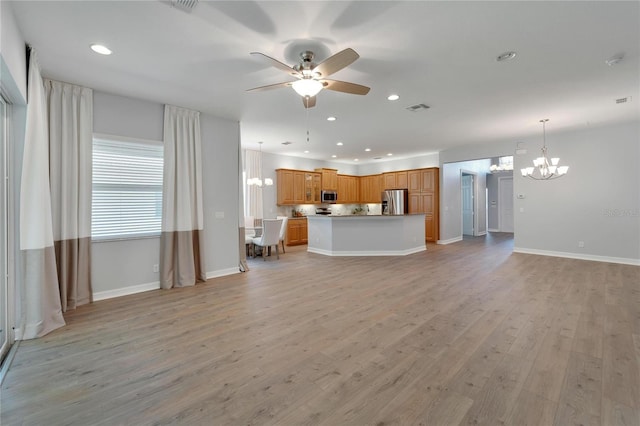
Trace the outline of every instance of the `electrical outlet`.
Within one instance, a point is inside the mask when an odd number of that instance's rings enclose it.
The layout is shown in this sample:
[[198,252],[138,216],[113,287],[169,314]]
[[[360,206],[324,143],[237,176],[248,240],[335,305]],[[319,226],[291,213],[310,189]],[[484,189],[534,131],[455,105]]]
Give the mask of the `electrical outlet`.
[[584,248],[585,244],[584,241],[579,241],[578,243],[578,247],[580,248]]
[[153,272],[155,273],[159,272],[159,264],[154,264],[153,267]]

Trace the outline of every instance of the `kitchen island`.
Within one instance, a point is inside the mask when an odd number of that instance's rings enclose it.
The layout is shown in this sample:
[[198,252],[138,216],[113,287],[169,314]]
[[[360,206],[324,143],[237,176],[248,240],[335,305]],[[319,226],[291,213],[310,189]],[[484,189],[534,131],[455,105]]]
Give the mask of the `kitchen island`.
[[407,215],[346,215],[342,216],[326,215],[307,216],[308,224],[308,252],[316,253],[331,256],[395,256],[412,254],[426,250],[425,237],[425,214],[409,214]]

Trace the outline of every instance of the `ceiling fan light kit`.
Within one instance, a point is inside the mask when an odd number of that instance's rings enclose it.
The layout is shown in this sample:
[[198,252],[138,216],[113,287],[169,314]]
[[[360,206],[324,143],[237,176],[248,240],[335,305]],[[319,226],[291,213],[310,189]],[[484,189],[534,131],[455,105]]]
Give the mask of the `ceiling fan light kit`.
[[559,163],[560,159],[556,157],[549,159],[546,144],[546,131],[545,126],[549,119],[543,119],[539,121],[543,124],[543,145],[541,149],[542,156],[533,160],[534,167],[521,168],[521,173],[523,177],[527,177],[536,180],[552,180],[563,176],[567,174],[569,167],[567,166],[560,166]]
[[317,80],[309,78],[306,78],[293,82],[292,87],[300,96],[305,97],[311,97],[315,96],[322,90],[323,86],[321,82]]
[[258,52],[251,52],[252,55],[298,79],[293,82],[284,82],[248,89],[248,92],[261,91],[291,86],[303,99],[303,104],[307,109],[315,106],[316,102],[315,96],[323,89],[331,90],[350,94],[365,95],[370,91],[369,87],[347,82],[327,79],[326,78],[353,63],[359,56],[353,49],[347,48],[331,56],[319,64],[313,62],[314,55],[313,51],[305,51],[300,54],[301,62],[292,67],[262,53]]

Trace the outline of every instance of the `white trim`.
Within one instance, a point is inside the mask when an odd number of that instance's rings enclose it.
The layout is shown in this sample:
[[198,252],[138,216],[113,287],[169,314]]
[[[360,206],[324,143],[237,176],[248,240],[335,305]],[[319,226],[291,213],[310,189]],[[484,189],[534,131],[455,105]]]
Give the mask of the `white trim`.
[[231,275],[235,274],[240,273],[240,271],[239,267],[234,267],[232,268],[228,268],[215,271],[207,272],[206,273],[206,279],[208,280],[214,278]]
[[134,294],[154,290],[160,289],[160,281],[154,282],[125,287],[93,293],[93,302],[108,299]]
[[557,257],[591,261],[613,263],[640,266],[640,259],[625,258],[594,255],[575,253],[543,250],[514,247],[513,252],[518,253],[538,255]]
[[496,229],[490,228],[489,227],[488,232],[502,232],[498,229]]
[[306,252],[330,256],[403,256],[421,252],[426,251],[426,244],[424,245],[404,250],[388,251],[334,251],[321,249],[309,247]]
[[461,241],[463,240],[463,238],[462,236],[458,236],[450,239],[444,240],[438,240],[436,244],[445,245]]
[[14,359],[20,343],[21,342],[17,341],[9,349],[9,350],[0,370],[0,385],[2,384],[11,365]]
[[487,231],[482,231],[478,232],[475,236],[483,236],[487,235]]

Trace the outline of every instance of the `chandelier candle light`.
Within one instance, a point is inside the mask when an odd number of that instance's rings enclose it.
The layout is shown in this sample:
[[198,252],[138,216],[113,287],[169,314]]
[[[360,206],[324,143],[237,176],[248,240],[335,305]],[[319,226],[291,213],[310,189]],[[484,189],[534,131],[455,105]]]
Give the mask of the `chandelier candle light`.
[[549,180],[564,176],[568,172],[569,166],[559,166],[559,158],[555,157],[550,159],[548,157],[546,143],[546,132],[545,125],[550,119],[543,119],[539,121],[543,124],[543,147],[541,148],[542,156],[533,160],[534,167],[521,168],[521,173],[523,177],[528,177],[535,180]]
[[[260,188],[264,187],[263,186],[263,182],[262,178],[258,177],[253,177],[255,178],[251,178],[247,179],[247,185],[254,185]],[[264,185],[268,186],[272,186],[274,181],[270,178],[265,178],[264,181]],[[263,142],[259,140],[260,154],[260,170],[262,170],[262,151],[261,147]],[[259,173],[262,175],[262,172]]]

